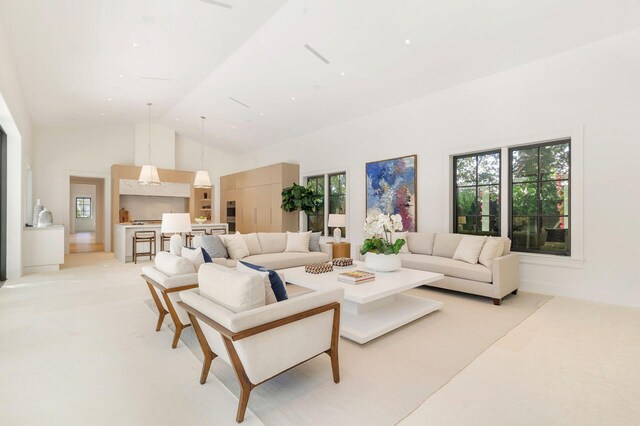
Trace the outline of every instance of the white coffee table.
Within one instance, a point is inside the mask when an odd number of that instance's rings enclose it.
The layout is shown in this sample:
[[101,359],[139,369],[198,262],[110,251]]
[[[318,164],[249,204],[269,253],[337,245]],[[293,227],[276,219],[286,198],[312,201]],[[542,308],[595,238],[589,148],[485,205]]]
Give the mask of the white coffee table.
[[341,282],[338,278],[339,273],[355,270],[366,270],[363,263],[355,262],[354,267],[346,269],[336,269],[332,272],[320,274],[310,274],[305,272],[304,267],[289,268],[283,270],[286,282],[314,290],[319,290],[334,287],[344,288],[344,300],[342,304],[341,325],[341,336],[360,344],[365,343],[430,313],[440,308],[444,303],[437,301],[399,293],[413,288],[440,280],[444,277],[442,274],[404,268],[394,272],[376,272],[375,281],[354,285]]

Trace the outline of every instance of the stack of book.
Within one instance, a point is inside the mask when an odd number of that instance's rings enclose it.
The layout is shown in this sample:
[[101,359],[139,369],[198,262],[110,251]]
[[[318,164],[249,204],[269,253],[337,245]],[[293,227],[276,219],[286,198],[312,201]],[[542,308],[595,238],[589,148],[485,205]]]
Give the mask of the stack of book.
[[339,274],[338,279],[343,282],[353,284],[358,284],[375,280],[375,274],[370,272],[359,270],[354,271],[346,272]]

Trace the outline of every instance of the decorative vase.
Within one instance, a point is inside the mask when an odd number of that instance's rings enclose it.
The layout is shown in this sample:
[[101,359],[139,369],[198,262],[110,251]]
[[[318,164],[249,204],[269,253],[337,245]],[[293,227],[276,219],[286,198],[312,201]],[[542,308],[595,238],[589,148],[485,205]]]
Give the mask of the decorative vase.
[[380,254],[369,252],[367,252],[365,256],[365,267],[371,270],[378,272],[390,272],[398,270],[401,268],[401,260],[399,255],[395,254]]
[[51,226],[53,223],[53,217],[51,211],[46,208],[45,208],[39,213],[38,220],[38,227],[44,227]]
[[37,199],[33,210],[32,225],[33,227],[37,227],[39,222],[39,216],[40,212],[42,212],[44,207],[40,204],[40,199]]

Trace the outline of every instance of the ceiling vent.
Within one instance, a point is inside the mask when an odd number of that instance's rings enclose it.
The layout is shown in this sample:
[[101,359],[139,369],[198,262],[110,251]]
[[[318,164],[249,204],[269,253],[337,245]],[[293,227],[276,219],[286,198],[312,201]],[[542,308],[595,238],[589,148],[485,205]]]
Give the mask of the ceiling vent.
[[167,81],[172,81],[170,80],[172,79],[163,77],[147,76],[140,76],[140,79],[150,80]]
[[229,4],[220,1],[212,0],[199,0],[201,1],[205,3],[206,3],[224,8],[229,9],[231,9],[233,6]]
[[248,105],[230,96],[229,95],[229,99],[245,107],[250,109],[251,107]]
[[328,64],[331,62],[327,59],[317,51],[308,44],[305,44],[304,47],[315,56],[319,59],[326,64]]

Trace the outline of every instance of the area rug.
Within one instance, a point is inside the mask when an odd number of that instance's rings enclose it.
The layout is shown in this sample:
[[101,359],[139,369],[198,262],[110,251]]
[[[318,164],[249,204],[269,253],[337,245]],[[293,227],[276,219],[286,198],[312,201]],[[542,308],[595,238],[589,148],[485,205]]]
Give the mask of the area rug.
[[[550,296],[522,292],[504,299],[502,306],[494,306],[490,299],[443,290],[422,287],[406,292],[413,295],[441,301],[445,304],[440,310],[407,325],[364,345],[359,345],[344,339],[340,341],[341,383],[333,384],[329,357],[322,355],[287,372],[255,388],[250,395],[249,408],[265,425],[394,425],[411,412],[495,342],[547,302]],[[224,362],[214,360],[210,371],[238,397],[239,389],[234,371]],[[182,340],[201,361],[203,355],[190,327],[184,331]]]

